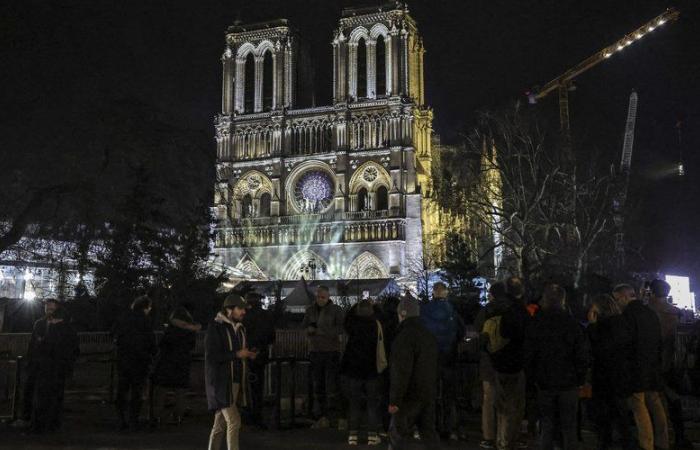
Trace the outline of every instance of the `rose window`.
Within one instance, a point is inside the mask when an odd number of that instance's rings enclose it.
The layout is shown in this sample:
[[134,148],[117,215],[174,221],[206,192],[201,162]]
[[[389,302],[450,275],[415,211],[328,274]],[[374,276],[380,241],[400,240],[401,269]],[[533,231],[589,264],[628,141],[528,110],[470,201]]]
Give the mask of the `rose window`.
[[310,171],[303,174],[296,182],[294,193],[294,199],[299,210],[304,213],[318,213],[324,211],[331,203],[333,199],[334,187],[333,182],[329,175],[321,171]]

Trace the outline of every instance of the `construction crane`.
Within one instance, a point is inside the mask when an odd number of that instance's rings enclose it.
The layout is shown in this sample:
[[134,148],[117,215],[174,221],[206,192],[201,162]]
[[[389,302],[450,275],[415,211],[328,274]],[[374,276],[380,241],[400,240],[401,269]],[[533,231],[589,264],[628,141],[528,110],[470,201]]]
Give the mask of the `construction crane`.
[[634,133],[637,115],[637,109],[638,97],[637,93],[633,91],[630,95],[628,109],[619,173],[621,185],[613,204],[614,222],[616,227],[615,248],[616,262],[618,270],[623,270],[625,262],[624,233],[624,223],[625,207],[630,174],[632,156],[634,139]]
[[573,79],[584,72],[590,69],[619,52],[664,24],[674,21],[679,18],[679,12],[674,8],[669,8],[663,13],[634,30],[612,44],[597,52],[556,78],[547,83],[538,90],[527,93],[531,103],[535,103],[554,91],[558,91],[559,97],[560,126],[562,131],[568,135],[570,129],[568,96],[572,86]]

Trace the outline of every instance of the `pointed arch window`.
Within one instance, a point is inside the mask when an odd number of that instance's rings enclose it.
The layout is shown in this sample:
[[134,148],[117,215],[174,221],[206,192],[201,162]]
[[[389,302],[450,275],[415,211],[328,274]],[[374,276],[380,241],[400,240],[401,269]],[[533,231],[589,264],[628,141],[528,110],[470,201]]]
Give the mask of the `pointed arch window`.
[[246,194],[243,198],[242,200],[242,204],[241,217],[244,218],[248,218],[253,217],[253,208],[252,197],[250,194]]
[[386,50],[384,37],[380,34],[376,41],[375,49],[376,57],[376,97],[386,96]]
[[255,63],[253,54],[251,51],[247,56],[245,61],[244,90],[244,113],[251,113],[254,111],[255,95]]
[[357,45],[357,98],[367,98],[367,52],[366,43],[364,38],[359,38]]
[[263,193],[260,198],[260,206],[259,217],[269,217],[271,208],[271,195],[268,193]]
[[381,186],[377,189],[376,194],[376,210],[388,210],[388,191],[385,186]]
[[358,210],[361,211],[369,210],[370,209],[369,200],[367,189],[363,187],[358,191],[357,198],[357,202]]
[[273,60],[271,52],[269,50],[265,52],[263,60],[263,85],[262,89],[263,101],[263,110],[268,111],[272,109],[273,89]]

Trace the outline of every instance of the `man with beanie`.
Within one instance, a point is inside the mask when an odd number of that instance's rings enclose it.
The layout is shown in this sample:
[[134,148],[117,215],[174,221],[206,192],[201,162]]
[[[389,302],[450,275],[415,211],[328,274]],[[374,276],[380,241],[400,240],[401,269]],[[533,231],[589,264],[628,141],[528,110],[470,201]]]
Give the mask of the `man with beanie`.
[[392,416],[389,434],[390,442],[389,449],[396,450],[403,448],[403,438],[411,433],[412,425],[415,423],[420,431],[422,442],[430,450],[439,448],[439,440],[435,428],[435,404],[437,380],[438,356],[437,342],[433,334],[424,327],[420,320],[420,307],[417,301],[405,297],[398,305],[397,312],[400,324],[392,346],[390,368],[390,383],[389,412]]
[[248,307],[247,303],[240,295],[232,293],[226,297],[222,309],[208,327],[205,342],[205,386],[209,411],[215,412],[214,422],[210,436],[208,450],[220,450],[225,435],[228,450],[238,450],[241,419],[238,409],[238,405],[246,407],[248,403],[248,360],[254,360],[258,354],[248,350],[245,331],[242,321]]

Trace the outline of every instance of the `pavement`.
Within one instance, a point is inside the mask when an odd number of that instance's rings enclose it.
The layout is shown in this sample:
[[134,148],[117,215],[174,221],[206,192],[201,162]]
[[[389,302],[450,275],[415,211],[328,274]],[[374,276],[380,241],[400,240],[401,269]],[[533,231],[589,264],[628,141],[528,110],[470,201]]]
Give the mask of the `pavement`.
[[[64,425],[60,432],[43,435],[34,435],[5,423],[0,424],[0,450],[44,450],[53,449],[76,450],[177,450],[206,449],[213,416],[206,411],[204,399],[198,395],[189,396],[187,403],[192,412],[181,425],[166,423],[154,430],[147,427],[139,431],[121,432],[117,430],[116,416],[113,404],[106,402],[102,396],[67,392]],[[346,444],[347,433],[333,429],[309,430],[309,422],[300,417],[295,427],[279,430],[260,430],[254,427],[244,427],[241,434],[241,450],[263,449],[268,450],[327,450],[370,449],[365,445],[351,447]],[[466,415],[466,440],[457,442],[443,441],[443,449],[477,450],[480,437],[480,416],[477,412]],[[582,450],[595,448],[595,436],[591,431],[584,429]],[[407,448],[412,449],[423,448],[415,441]],[[694,437],[700,437],[699,429],[694,427]],[[386,449],[388,445],[384,444],[372,448]],[[360,444],[366,442],[360,434]],[[535,444],[531,443],[530,448],[535,449]]]

